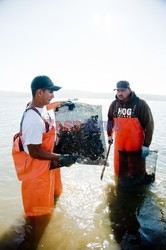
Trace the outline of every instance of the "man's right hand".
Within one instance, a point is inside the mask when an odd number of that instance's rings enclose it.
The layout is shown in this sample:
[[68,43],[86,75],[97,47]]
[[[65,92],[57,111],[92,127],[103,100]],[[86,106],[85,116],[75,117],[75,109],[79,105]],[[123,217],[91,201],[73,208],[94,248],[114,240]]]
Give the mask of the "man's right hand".
[[58,160],[51,160],[50,164],[50,168],[49,168],[50,170],[58,168],[65,167],[63,166],[69,167],[75,163],[78,157],[69,155],[60,155]]
[[113,137],[112,136],[108,136],[108,144],[112,144],[113,142]]

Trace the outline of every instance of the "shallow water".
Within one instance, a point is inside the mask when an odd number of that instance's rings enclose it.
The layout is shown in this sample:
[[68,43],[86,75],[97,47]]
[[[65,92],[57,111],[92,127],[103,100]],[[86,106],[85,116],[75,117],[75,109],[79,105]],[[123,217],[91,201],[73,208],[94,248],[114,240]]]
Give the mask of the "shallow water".
[[[165,102],[148,102],[152,110],[155,121],[155,131],[151,148],[159,150],[158,162],[155,181],[150,187],[142,187],[136,190],[117,190],[114,186],[112,159],[112,148],[110,158],[110,166],[106,168],[103,180],[100,182],[101,166],[82,165],[76,164],[69,168],[62,168],[63,188],[63,193],[55,205],[55,210],[48,224],[43,228],[43,232],[34,231],[34,225],[28,223],[24,217],[20,189],[20,183],[17,179],[11,156],[11,147],[13,134],[18,131],[18,126],[22,112],[30,98],[28,94],[11,94],[6,92],[1,95],[0,105],[1,121],[0,170],[1,168],[0,183],[0,249],[29,249],[60,250],[113,249],[166,249],[166,200],[165,196],[166,190],[165,174],[166,150],[165,142],[166,134],[165,128],[166,116],[164,110]],[[103,104],[103,119],[106,120],[106,114],[111,101],[105,100],[82,100],[90,103]],[[37,247],[33,247],[35,233],[37,233]],[[40,230],[45,225],[41,222]]]

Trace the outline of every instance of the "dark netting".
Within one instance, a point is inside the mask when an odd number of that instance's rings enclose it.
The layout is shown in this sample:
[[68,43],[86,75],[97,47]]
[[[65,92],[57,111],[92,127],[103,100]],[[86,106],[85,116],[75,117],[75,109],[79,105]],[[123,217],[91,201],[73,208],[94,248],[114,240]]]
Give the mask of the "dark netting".
[[75,103],[75,110],[69,110],[68,107],[62,107],[57,111],[55,110],[56,123],[57,137],[56,145],[54,151],[55,152],[61,154],[69,154],[78,156],[77,163],[87,164],[100,165],[105,157],[106,148],[105,144],[104,131],[104,124],[102,120],[102,107],[99,105],[93,105],[81,103]]

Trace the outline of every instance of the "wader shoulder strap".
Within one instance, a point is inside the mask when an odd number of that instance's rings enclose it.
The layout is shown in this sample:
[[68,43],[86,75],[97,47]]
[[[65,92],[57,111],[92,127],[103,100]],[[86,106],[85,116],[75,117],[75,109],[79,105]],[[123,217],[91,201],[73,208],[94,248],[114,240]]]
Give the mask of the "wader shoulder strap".
[[27,108],[24,112],[20,123],[20,134],[22,130],[22,125],[25,115],[26,112],[31,109],[35,111],[41,118],[44,122],[45,124],[46,134],[49,130],[49,123],[42,117],[40,112],[34,107],[29,107],[31,108]]

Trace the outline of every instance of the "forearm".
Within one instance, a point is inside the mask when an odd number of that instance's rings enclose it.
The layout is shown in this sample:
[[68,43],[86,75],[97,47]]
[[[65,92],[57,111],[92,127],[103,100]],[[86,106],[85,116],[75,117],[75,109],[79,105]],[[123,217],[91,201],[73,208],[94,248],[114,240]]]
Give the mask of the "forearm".
[[149,146],[151,143],[153,134],[154,126],[153,122],[150,124],[149,124],[145,130],[145,137],[143,145],[145,146]]
[[61,104],[64,102],[60,101],[58,102],[54,102],[50,103],[46,106],[47,110],[50,110],[58,107],[62,105]]
[[107,124],[107,134],[108,136],[112,136],[113,132],[113,121],[108,119]]
[[113,132],[113,125],[114,123],[113,116],[114,102],[112,103],[111,104],[108,111],[108,115],[107,128],[107,134],[108,136],[112,136]]
[[37,146],[39,145],[28,145],[28,147],[29,153],[32,158],[47,160],[58,160],[60,155],[58,154],[53,153],[40,148],[40,147]]
[[151,110],[147,103],[143,100],[141,100],[140,103],[139,108],[139,112],[138,114],[139,120],[144,131],[144,140],[143,145],[145,146],[149,146],[151,144],[154,128],[154,122]]

